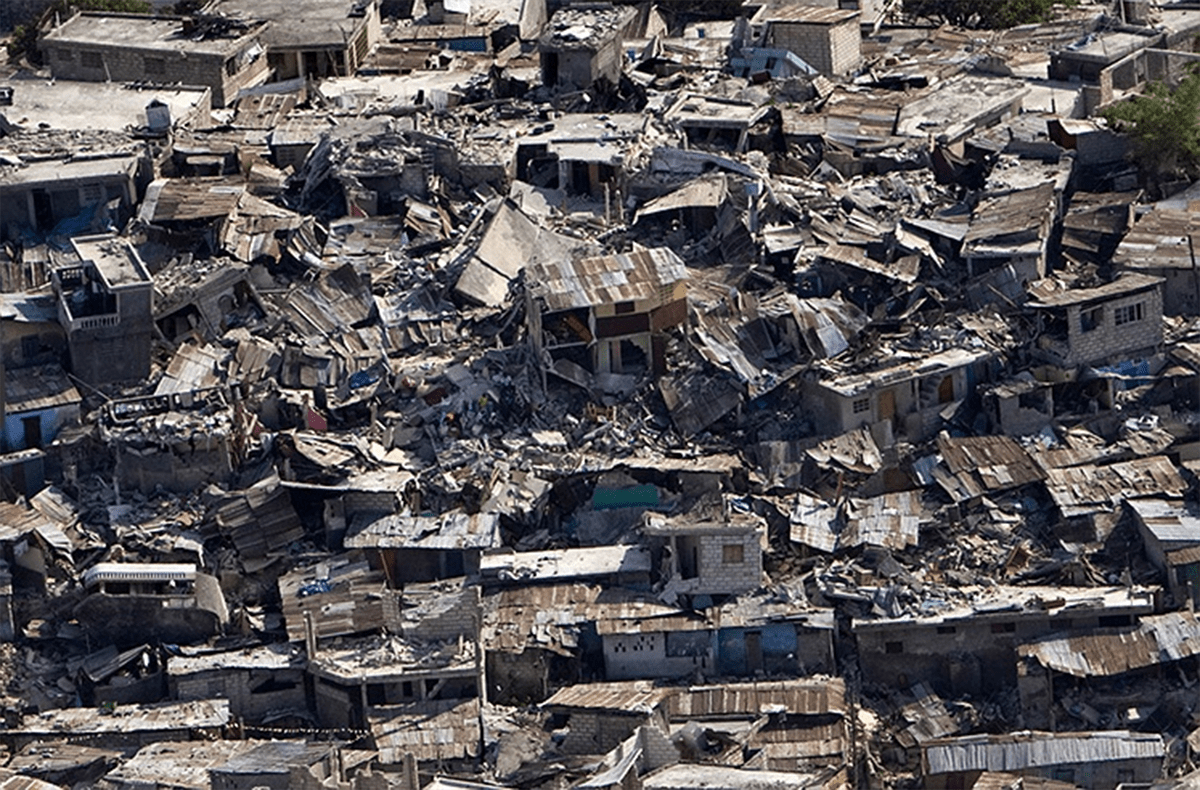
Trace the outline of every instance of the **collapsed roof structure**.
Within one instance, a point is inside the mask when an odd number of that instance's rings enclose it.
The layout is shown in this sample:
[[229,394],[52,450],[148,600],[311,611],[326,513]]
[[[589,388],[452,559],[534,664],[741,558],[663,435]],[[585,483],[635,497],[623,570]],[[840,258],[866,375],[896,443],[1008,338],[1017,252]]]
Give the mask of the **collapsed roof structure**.
[[153,16],[92,11],[42,20],[40,59],[0,72],[0,672],[4,682],[5,785],[193,788],[750,788],[1187,786],[1200,712],[1195,698],[1200,590],[1200,283],[1193,246],[1196,186],[1140,164],[1130,137],[1103,119],[1114,102],[1186,81],[1200,16],[1182,4],[1082,2],[1011,29],[959,29],[894,2],[658,2],[210,0]]

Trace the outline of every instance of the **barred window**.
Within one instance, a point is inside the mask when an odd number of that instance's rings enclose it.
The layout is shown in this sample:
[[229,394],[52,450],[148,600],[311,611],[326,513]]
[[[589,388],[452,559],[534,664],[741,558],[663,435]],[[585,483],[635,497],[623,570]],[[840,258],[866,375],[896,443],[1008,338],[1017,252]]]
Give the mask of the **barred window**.
[[1140,321],[1144,318],[1144,303],[1140,302],[1122,306],[1114,308],[1114,324],[1117,326]]

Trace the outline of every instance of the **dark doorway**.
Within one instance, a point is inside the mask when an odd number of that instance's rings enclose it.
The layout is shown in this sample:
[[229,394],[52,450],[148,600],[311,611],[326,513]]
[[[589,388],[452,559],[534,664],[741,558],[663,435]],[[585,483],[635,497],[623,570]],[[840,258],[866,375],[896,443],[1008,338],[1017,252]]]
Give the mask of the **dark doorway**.
[[954,385],[952,376],[945,376],[938,385],[938,397],[939,403],[950,403],[954,398]]
[[54,226],[55,222],[52,202],[47,190],[32,190],[33,203],[34,205],[34,217],[32,218],[35,226],[35,230],[49,230]]
[[553,86],[557,84],[559,63],[558,54],[552,52],[542,53],[541,62],[543,84],[547,86]]
[[752,675],[762,671],[763,667],[763,662],[761,642],[761,632],[754,631],[745,633],[746,655],[746,661],[747,673]]
[[21,418],[24,434],[24,444],[26,449],[39,448],[42,446],[42,442],[41,421],[39,416]]

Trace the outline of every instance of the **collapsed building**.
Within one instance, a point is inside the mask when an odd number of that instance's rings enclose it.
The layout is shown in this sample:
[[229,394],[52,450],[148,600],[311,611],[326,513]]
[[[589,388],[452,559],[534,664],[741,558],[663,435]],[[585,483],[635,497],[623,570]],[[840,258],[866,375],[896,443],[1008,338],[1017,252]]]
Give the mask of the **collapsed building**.
[[1195,696],[1200,570],[1200,326],[1190,184],[1140,165],[1129,137],[1102,119],[1114,101],[1186,79],[1196,12],[1166,3],[1072,4],[1031,25],[984,31],[932,25],[901,3],[553,3],[211,0],[155,16],[91,11],[45,19],[37,41],[42,61],[0,72],[0,677],[4,678],[4,782],[63,786],[379,790],[514,788],[1188,787],[1200,716]]

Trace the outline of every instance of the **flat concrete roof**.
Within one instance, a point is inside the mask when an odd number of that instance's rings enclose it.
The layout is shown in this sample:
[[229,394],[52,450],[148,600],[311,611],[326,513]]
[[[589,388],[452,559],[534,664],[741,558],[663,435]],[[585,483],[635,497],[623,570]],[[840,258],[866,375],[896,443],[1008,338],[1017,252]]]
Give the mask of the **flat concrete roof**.
[[151,278],[128,239],[109,234],[92,236],[76,237],[71,240],[72,245],[82,260],[91,261],[111,288],[151,282]]
[[1135,33],[1117,32],[1110,32],[1093,37],[1089,37],[1084,41],[1066,48],[1059,53],[1059,57],[1066,59],[1081,60],[1103,64],[1113,63],[1135,51],[1145,48],[1154,42],[1156,38]]
[[753,18],[754,23],[770,22],[789,23],[799,23],[817,25],[833,25],[850,21],[860,16],[860,11],[856,10],[831,7],[804,5],[767,5],[760,9]]
[[256,35],[256,30],[220,37],[198,38],[184,35],[184,19],[176,17],[155,17],[132,14],[106,14],[85,12],[76,15],[43,37],[43,44],[65,44],[96,49],[142,50],[199,53],[226,56],[234,54]]
[[20,187],[31,184],[44,184],[82,180],[130,178],[136,173],[140,156],[130,153],[109,157],[73,160],[53,159],[32,162],[21,166],[0,168],[0,193],[7,187]]
[[13,105],[0,108],[0,128],[10,125],[30,130],[41,128],[72,130],[101,130],[122,131],[131,126],[138,127],[146,124],[145,106],[155,100],[167,105],[173,121],[200,113],[207,117],[211,102],[209,89],[205,87],[168,86],[135,88],[112,83],[48,80],[28,74],[0,80],[0,86],[13,87]]
[[271,23],[262,36],[262,41],[270,48],[293,48],[301,50],[312,50],[332,47],[343,48],[349,46],[350,37],[366,22],[366,15],[352,15],[356,8],[365,4],[354,0],[220,0],[214,9],[217,14],[244,20],[259,20]]

